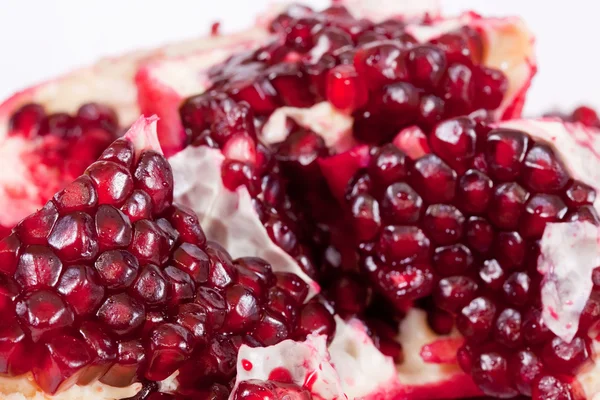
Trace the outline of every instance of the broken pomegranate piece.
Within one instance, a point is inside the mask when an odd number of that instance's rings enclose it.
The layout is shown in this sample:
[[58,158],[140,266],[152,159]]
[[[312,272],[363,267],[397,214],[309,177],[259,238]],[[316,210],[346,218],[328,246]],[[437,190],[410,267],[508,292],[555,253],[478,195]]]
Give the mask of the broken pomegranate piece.
[[[233,258],[215,242],[207,242],[197,217],[188,209],[173,204],[173,179],[171,169],[156,140],[156,119],[140,118],[124,137],[111,144],[83,175],[67,186],[68,194],[55,196],[49,203],[59,215],[49,221],[43,235],[26,235],[18,228],[1,242],[4,249],[16,252],[14,259],[4,258],[16,266],[3,268],[14,272],[2,276],[2,316],[9,322],[2,330],[0,358],[3,373],[12,376],[29,372],[40,391],[51,394],[94,385],[97,379],[106,386],[127,388],[142,381],[162,382],[178,370],[176,394],[189,395],[209,389],[215,381],[226,385],[234,377],[237,350],[241,344],[275,344],[292,337],[301,341],[313,333],[333,337],[335,328],[330,310],[314,300],[304,305],[309,285],[291,273],[275,272],[269,264],[258,258]],[[134,222],[117,208],[136,195],[134,188],[149,197],[150,210],[145,217]],[[267,294],[274,289],[289,300],[289,315],[277,314],[278,306]],[[29,366],[23,367],[25,345],[35,357],[25,356]],[[92,185],[81,185],[87,178]]]

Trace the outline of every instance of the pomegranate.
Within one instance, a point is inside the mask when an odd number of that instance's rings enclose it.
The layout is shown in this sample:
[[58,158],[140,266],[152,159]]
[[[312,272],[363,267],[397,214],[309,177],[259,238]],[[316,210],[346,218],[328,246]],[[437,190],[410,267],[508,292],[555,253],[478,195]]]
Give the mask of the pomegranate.
[[[74,100],[70,105],[96,100],[71,116],[54,112],[75,110],[42,100],[49,85],[16,97],[3,106],[11,122],[6,138],[20,138],[18,148],[26,151],[54,135],[75,148],[70,130],[109,132],[132,122],[131,109],[160,115],[159,140],[152,134],[153,120],[138,120],[124,139],[98,144],[46,195],[33,180],[35,194],[7,226],[26,216],[0,244],[3,296],[0,307],[10,323],[2,330],[0,391],[33,397],[37,391],[79,397],[172,399],[187,398],[454,398],[476,397],[591,398],[600,391],[597,376],[595,334],[600,315],[594,268],[598,265],[596,130],[552,120],[517,120],[534,68],[530,35],[517,19],[487,19],[471,13],[452,19],[397,9],[384,16],[381,5],[349,0],[318,13],[300,5],[267,17],[261,26],[240,36],[220,38],[221,49],[175,47],[119,61],[127,73],[115,71],[128,89],[137,88],[137,102],[124,95],[122,104],[102,96]],[[571,119],[595,126],[585,109]],[[72,160],[67,156],[50,165],[55,173]],[[34,348],[35,360],[22,357],[26,348]],[[158,140],[169,160],[158,153]]]

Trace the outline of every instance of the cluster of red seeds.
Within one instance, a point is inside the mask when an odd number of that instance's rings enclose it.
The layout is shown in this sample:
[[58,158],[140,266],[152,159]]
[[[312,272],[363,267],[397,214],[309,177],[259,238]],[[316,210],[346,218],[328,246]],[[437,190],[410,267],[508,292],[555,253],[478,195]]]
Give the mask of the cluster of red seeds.
[[346,196],[361,254],[361,267],[378,291],[384,294],[400,311],[418,299],[432,295],[435,308],[429,310],[433,328],[447,334],[451,327],[444,315],[454,316],[458,329],[467,341],[459,353],[460,365],[470,373],[486,394],[503,397],[521,394],[541,399],[550,384],[559,391],[567,391],[568,376],[573,376],[590,358],[588,328],[600,318],[600,303],[595,292],[583,314],[579,334],[570,344],[552,334],[541,320],[540,276],[537,270],[540,240],[547,223],[565,221],[588,221],[599,226],[600,220],[593,206],[596,194],[592,188],[570,178],[565,168],[549,146],[536,142],[524,132],[505,129],[490,129],[466,116],[443,121],[430,132],[428,140],[433,152],[413,161],[392,144],[372,148],[370,165],[357,174],[349,185]]
[[180,368],[179,380],[182,391],[191,395],[208,391],[228,393],[227,386],[235,374],[237,348],[244,343],[253,346],[271,345],[290,337],[301,339],[314,332],[332,335],[335,327],[333,317],[320,302],[305,303],[308,286],[294,274],[272,272],[270,265],[257,258],[232,259],[218,244],[207,241],[193,211],[172,204],[173,179],[169,164],[161,154],[149,149],[136,154],[129,140],[119,139],[106,149],[98,161],[89,166],[84,174],[55,195],[44,207],[18,224],[11,235],[0,242],[0,312],[4,322],[0,330],[0,373],[14,376],[31,370],[38,385],[49,394],[75,383],[86,384],[96,379],[119,388],[141,379],[156,381],[164,379]]

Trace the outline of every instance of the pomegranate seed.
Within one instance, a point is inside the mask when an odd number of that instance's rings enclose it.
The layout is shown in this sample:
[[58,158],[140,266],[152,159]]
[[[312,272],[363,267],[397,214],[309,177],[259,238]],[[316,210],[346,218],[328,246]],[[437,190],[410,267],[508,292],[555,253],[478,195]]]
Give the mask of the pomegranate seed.
[[409,159],[404,153],[391,143],[380,148],[372,157],[368,169],[368,173],[376,187],[383,189],[387,187],[395,182],[403,180],[408,176],[409,170]]
[[438,157],[429,153],[415,162],[412,178],[413,182],[411,186],[417,190],[424,198],[428,203],[441,203],[451,201],[455,195],[457,175],[455,171],[453,170]]
[[63,267],[61,260],[49,249],[45,247],[34,245],[26,248],[20,256],[16,269],[14,273],[14,278],[21,287],[26,290],[48,287],[54,287],[58,281]]
[[444,94],[444,98],[447,102],[447,104],[453,114],[461,114],[470,109],[475,96],[475,84],[472,70],[466,65],[458,63],[454,63],[448,66],[445,77],[441,83],[441,89]]
[[16,232],[21,240],[28,244],[34,244],[47,245],[47,238],[56,222],[59,216],[56,207],[50,200],[43,208],[22,220],[16,227]]
[[384,228],[380,236],[378,244],[379,252],[386,260],[397,262],[407,263],[425,259],[429,253],[430,245],[430,239],[425,235],[421,229],[413,226],[400,226],[392,225]]
[[573,181],[566,189],[564,194],[564,198],[566,202],[569,207],[575,207],[593,204],[596,199],[596,193],[594,189],[583,183],[577,181]]
[[529,196],[528,192],[516,183],[505,183],[496,186],[488,210],[488,217],[497,227],[504,229],[515,229],[518,225],[518,223],[524,210],[524,205]]
[[172,226],[179,232],[180,238],[182,241],[201,247],[205,245],[206,241],[206,237],[199,223],[198,218],[192,210],[184,206],[176,205],[171,208],[168,219]]
[[133,176],[135,188],[140,189],[149,194],[152,202],[152,209],[157,214],[161,213],[172,203],[173,189],[173,179],[171,167],[163,156],[150,150],[146,150],[141,154]]
[[499,343],[509,348],[515,348],[521,344],[521,326],[522,318],[520,312],[511,308],[503,309],[498,316],[493,331],[494,339]]
[[479,89],[476,94],[476,103],[481,107],[490,110],[494,110],[500,106],[505,96],[509,83],[507,77],[500,71],[491,68],[481,67],[475,70],[475,77],[476,85]]
[[9,124],[9,130],[12,132],[17,132],[26,137],[33,137],[37,135],[40,124],[46,115],[44,109],[41,105],[29,103],[31,104],[26,104],[19,108],[11,117]]
[[526,304],[529,298],[529,291],[531,284],[531,278],[525,272],[515,272],[507,278],[502,287],[505,300],[509,303],[518,306],[522,306]]
[[65,390],[77,382],[76,374],[91,362],[91,357],[87,348],[82,340],[72,336],[64,335],[51,337],[43,346],[41,356],[37,361],[33,369],[33,376],[38,386],[47,393],[53,394],[60,390]]
[[351,205],[352,221],[355,233],[358,239],[363,242],[373,240],[379,231],[381,226],[381,220],[378,202],[371,196],[364,194],[360,194],[351,200]]
[[465,170],[475,155],[475,147],[477,135],[475,129],[476,126],[474,121],[466,117],[461,117],[444,121],[437,125],[434,129],[429,139],[432,150],[438,155],[447,163],[461,172]]
[[512,356],[512,358],[509,363],[509,368],[512,372],[515,385],[520,393],[525,396],[532,396],[532,387],[535,380],[542,372],[543,366],[535,353],[529,350],[520,350]]
[[506,357],[499,353],[495,352],[484,352],[478,356],[473,364],[471,375],[479,387],[486,395],[503,398],[508,398],[516,396],[518,394],[517,390],[513,387],[513,383],[509,373],[508,364]]
[[17,301],[16,306],[16,313],[24,326],[29,332],[31,339],[35,342],[41,339],[43,335],[71,326],[74,319],[73,313],[70,309],[58,295],[53,292],[46,290],[39,290],[26,294]]
[[354,65],[357,71],[371,89],[382,87],[386,84],[408,79],[408,69],[406,63],[406,54],[402,52],[400,47],[390,42],[372,42],[358,49],[354,58]]
[[192,335],[188,330],[180,326],[169,323],[165,323],[156,327],[149,335],[146,346],[147,352],[148,366],[144,376],[151,381],[160,381],[165,379],[177,370],[177,368],[192,354]]
[[129,287],[133,282],[138,272],[139,266],[137,259],[130,253],[124,250],[112,250],[103,253],[98,257],[94,265],[100,282],[108,289],[121,289]]
[[294,331],[294,335],[297,340],[304,340],[306,336],[311,334],[326,335],[329,341],[331,341],[335,332],[335,322],[333,316],[324,305],[318,302],[312,301],[302,307],[298,315],[296,326]]
[[133,333],[143,324],[145,317],[145,309],[143,304],[126,294],[122,293],[108,297],[100,307],[97,312],[97,316],[103,325],[118,335],[128,335]]
[[560,337],[556,337],[546,343],[541,352],[541,357],[547,367],[559,373],[563,373],[575,375],[582,365],[588,361],[590,356],[587,343],[584,338],[576,337],[569,343],[565,342]]
[[127,216],[117,209],[108,205],[103,205],[98,208],[95,217],[96,232],[100,251],[110,250],[118,248],[127,248],[131,242],[132,238],[132,229],[131,224]]
[[491,259],[483,262],[483,266],[481,268],[479,272],[479,277],[486,287],[490,289],[495,290],[499,289],[502,285],[505,279],[505,275],[504,271],[496,259]]
[[258,300],[254,296],[252,292],[240,285],[235,284],[225,289],[225,297],[228,309],[222,330],[233,334],[238,333],[247,329],[259,320],[260,316]]
[[184,243],[173,252],[173,262],[177,268],[188,273],[195,283],[207,283],[210,261],[206,253],[195,245],[188,243]]
[[216,330],[221,328],[224,322],[227,312],[228,304],[223,296],[216,290],[204,287],[199,287],[196,293],[196,296],[194,302],[202,307],[205,311],[211,327]]
[[483,342],[491,332],[496,312],[496,306],[491,300],[485,297],[477,297],[463,308],[457,318],[457,327],[462,334],[469,340]]
[[534,382],[532,393],[532,400],[539,400],[550,399],[557,400],[572,400],[573,398],[568,384],[551,375],[543,375]]
[[449,276],[463,274],[470,268],[473,263],[473,256],[470,249],[462,244],[457,244],[453,245],[439,247],[435,249],[432,259],[437,273],[443,276]]
[[517,178],[520,174],[527,149],[529,145],[529,137],[522,132],[514,130],[504,129],[495,129],[490,132],[487,137],[485,147],[485,153],[486,161],[490,171],[491,176],[495,179],[502,181],[509,181]]
[[545,145],[537,144],[528,151],[525,161],[522,176],[523,181],[526,187],[535,192],[542,192],[546,193],[559,191],[565,187],[568,182],[569,178],[564,166],[556,157],[551,148]]
[[468,304],[475,298],[478,287],[477,283],[470,278],[463,276],[455,276],[441,279],[434,290],[433,294],[436,305],[444,310],[454,313],[461,309]]
[[266,311],[257,323],[252,334],[252,335],[258,342],[264,346],[269,346],[274,345],[288,338],[289,334],[289,328],[286,323],[279,317],[274,314],[267,312]]
[[381,204],[382,213],[386,219],[391,222],[400,224],[407,223],[415,223],[420,218],[423,206],[423,200],[416,191],[406,183],[394,183],[385,190]]
[[75,212],[59,218],[48,237],[48,243],[50,246],[62,260],[72,262],[92,260],[98,254],[98,239],[94,227],[94,222],[89,215],[81,212]]
[[481,172],[473,169],[466,172],[460,179],[458,183],[457,202],[462,211],[474,214],[480,214],[485,212],[492,196],[492,191],[493,183],[491,179]]
[[94,271],[91,267],[83,265],[75,265],[66,268],[61,277],[57,287],[58,291],[72,308],[76,315],[81,316],[93,314],[102,301],[104,296],[105,291],[98,281]]
[[54,201],[59,211],[63,214],[70,213],[76,211],[89,211],[97,205],[98,201],[98,196],[91,180],[88,176],[81,176],[68,185],[54,196]]
[[541,238],[547,223],[556,222],[560,221],[567,212],[567,207],[560,197],[554,195],[540,194],[536,194],[529,199],[525,206],[525,212],[522,225],[521,232],[524,237],[537,239]]
[[98,201],[102,204],[112,205],[118,207],[122,205],[133,190],[133,180],[129,171],[126,167],[110,161],[98,161],[93,164],[86,170],[86,174],[91,178],[98,195]]
[[94,322],[84,321],[78,330],[90,351],[91,359],[91,365],[79,378],[78,385],[86,385],[91,383],[102,376],[116,359],[117,355],[117,343],[102,329],[101,325]]
[[12,276],[15,272],[19,258],[18,257],[21,246],[21,242],[15,233],[12,233],[0,241],[0,271],[9,276]]
[[446,68],[446,58],[444,52],[439,48],[429,45],[421,45],[410,49],[408,53],[407,66],[412,80],[422,87],[433,88],[437,87],[442,78]]
[[78,124],[85,128],[99,128],[104,129],[110,132],[115,132],[119,126],[118,122],[118,118],[115,112],[108,106],[96,103],[88,103],[82,105],[78,110],[76,114]]
[[121,207],[121,211],[126,215],[127,215],[131,223],[144,219],[149,219],[152,215],[152,204],[150,196],[145,192],[141,190],[134,190],[130,196]]
[[452,244],[459,240],[462,236],[464,223],[465,219],[461,212],[453,206],[442,204],[438,204],[429,206],[423,218],[422,225],[427,235],[433,242],[444,245]]
[[129,247],[129,251],[143,264],[150,263],[159,265],[165,262],[168,256],[169,245],[167,237],[157,224],[149,220],[140,220],[134,224],[133,238]]
[[139,340],[132,340],[128,341],[123,341],[118,344],[117,355],[117,360],[100,380],[102,383],[116,387],[125,387],[130,385],[137,380],[142,367],[145,364],[146,358],[143,345]]
[[172,266],[168,266],[162,271],[167,284],[167,301],[172,307],[182,303],[190,301],[194,298],[195,285],[190,275],[186,272],[178,268]]
[[530,344],[534,345],[543,343],[553,337],[552,332],[548,328],[543,321],[541,310],[533,308],[525,314],[522,330],[524,339]]

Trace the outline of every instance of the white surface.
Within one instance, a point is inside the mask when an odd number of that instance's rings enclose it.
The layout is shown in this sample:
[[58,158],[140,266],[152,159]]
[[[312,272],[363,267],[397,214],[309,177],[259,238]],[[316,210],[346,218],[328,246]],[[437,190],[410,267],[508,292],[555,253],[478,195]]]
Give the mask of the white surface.
[[[221,20],[225,31],[236,30],[251,24],[255,16],[269,4],[270,0],[182,0],[167,2],[163,0],[110,0],[77,2],[72,0],[21,0],[3,2],[0,6],[0,47],[2,54],[0,68],[0,98],[4,98],[19,89],[39,81],[90,63],[101,56],[112,55],[140,47],[150,47],[173,40],[201,35],[209,31],[212,22]],[[472,9],[487,15],[521,15],[537,36],[537,50],[540,68],[526,107],[528,115],[539,113],[557,105],[568,107],[584,102],[600,106],[600,75],[598,71],[598,52],[594,41],[598,31],[597,18],[600,4],[587,0],[571,0],[567,2],[553,0],[542,2],[527,0],[441,0],[446,15]],[[305,0],[307,4],[323,7],[329,0]]]

